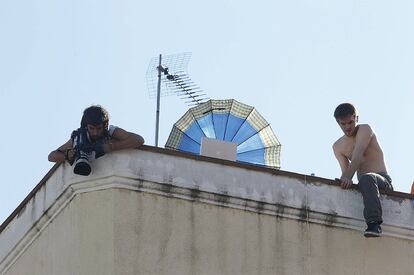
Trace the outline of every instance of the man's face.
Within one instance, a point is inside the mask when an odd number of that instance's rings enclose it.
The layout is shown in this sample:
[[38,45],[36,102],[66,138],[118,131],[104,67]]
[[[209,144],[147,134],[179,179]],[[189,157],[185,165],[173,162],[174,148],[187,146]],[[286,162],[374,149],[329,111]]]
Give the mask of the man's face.
[[96,140],[102,137],[104,132],[104,128],[103,124],[95,125],[87,124],[87,130],[91,139],[94,140]]
[[355,133],[356,126],[358,121],[358,116],[354,115],[351,115],[346,117],[337,119],[337,121],[342,130],[346,136],[350,137],[354,135]]

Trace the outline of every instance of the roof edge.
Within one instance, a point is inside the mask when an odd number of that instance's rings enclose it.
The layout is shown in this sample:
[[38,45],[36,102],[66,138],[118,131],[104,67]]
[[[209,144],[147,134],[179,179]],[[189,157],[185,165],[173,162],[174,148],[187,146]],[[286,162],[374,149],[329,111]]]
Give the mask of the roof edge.
[[[288,171],[280,170],[263,166],[246,163],[236,162],[204,156],[157,147],[144,145],[138,149],[140,150],[159,153],[169,155],[185,158],[215,163],[257,171],[300,179],[310,183],[317,182],[331,185],[340,186],[340,184],[334,180],[326,178],[319,177],[302,174]],[[62,163],[56,163],[46,174],[27,196],[23,200],[16,208],[6,219],[0,226],[0,235],[7,226],[25,207],[25,206],[43,186],[47,181],[51,177],[61,164]],[[381,193],[390,196],[406,199],[414,199],[414,195],[407,193],[396,191],[381,190]],[[355,183],[350,189],[359,189]]]

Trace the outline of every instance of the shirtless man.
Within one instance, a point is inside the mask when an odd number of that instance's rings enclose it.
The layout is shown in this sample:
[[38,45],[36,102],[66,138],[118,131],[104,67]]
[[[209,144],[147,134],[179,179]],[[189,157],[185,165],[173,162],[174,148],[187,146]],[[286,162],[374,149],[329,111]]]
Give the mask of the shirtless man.
[[353,185],[352,178],[357,171],[358,183],[358,187],[362,194],[364,206],[364,217],[367,224],[367,228],[364,233],[364,237],[379,237],[382,232],[380,224],[382,223],[382,210],[379,198],[379,189],[386,189],[393,190],[390,177],[387,173],[386,165],[384,159],[383,152],[371,127],[367,124],[362,124],[358,125],[358,118],[355,107],[349,103],[342,103],[335,109],[334,116],[338,124],[345,134],[333,144],[334,153],[339,163],[342,173],[340,180],[342,188],[349,188]]

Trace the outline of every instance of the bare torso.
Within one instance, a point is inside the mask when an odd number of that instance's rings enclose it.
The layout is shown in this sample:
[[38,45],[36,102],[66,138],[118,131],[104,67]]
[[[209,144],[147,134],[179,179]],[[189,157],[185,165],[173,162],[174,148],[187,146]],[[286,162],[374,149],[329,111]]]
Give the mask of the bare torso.
[[[359,175],[370,172],[377,173],[386,173],[387,171],[385,162],[383,152],[379,144],[376,136],[373,131],[369,140],[366,141],[368,142],[367,146],[362,154],[361,160],[357,169],[357,174]],[[361,130],[366,132],[366,127],[370,129],[368,125],[358,125],[361,127],[355,135],[351,137],[345,135],[343,136],[335,142],[334,149],[336,152],[345,157],[349,164],[353,156],[358,135]]]

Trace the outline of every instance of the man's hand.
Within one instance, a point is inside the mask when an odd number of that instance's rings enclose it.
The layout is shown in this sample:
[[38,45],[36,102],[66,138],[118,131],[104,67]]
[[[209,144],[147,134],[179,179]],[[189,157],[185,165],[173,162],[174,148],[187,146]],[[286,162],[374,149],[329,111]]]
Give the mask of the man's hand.
[[66,159],[69,163],[73,163],[75,157],[76,151],[73,149],[67,149],[67,151],[66,149],[64,153],[65,155],[65,161]]
[[94,148],[95,154],[95,158],[103,157],[102,156],[109,152],[107,149],[108,148],[106,143],[99,143],[95,144]]
[[353,183],[352,181],[353,180],[346,177],[342,176],[340,179],[341,186],[343,189],[347,189],[351,187]]
[[113,143],[110,141],[103,144],[103,149],[105,153],[109,153],[113,151]]

